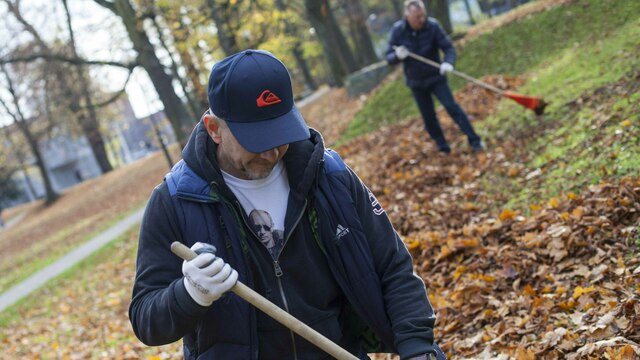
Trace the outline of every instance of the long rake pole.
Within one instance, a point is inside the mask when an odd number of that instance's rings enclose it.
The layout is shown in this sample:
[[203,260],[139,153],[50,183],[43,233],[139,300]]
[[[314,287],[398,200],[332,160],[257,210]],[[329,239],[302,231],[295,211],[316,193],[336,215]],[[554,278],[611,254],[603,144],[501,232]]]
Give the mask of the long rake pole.
[[[335,358],[341,360],[357,360],[359,359],[327,338],[274,304],[255,291],[244,284],[238,281],[231,290],[237,295],[265,313],[291,330]],[[172,252],[180,257],[184,260],[189,261],[198,256],[195,252],[185,245],[176,241],[171,244],[171,248]]]
[[[521,105],[533,111],[538,115],[543,114],[544,110],[547,105],[547,103],[539,97],[521,95],[510,91],[502,90],[494,86],[456,70],[452,70],[451,73],[473,83],[498,94],[501,96],[507,97],[515,101]],[[413,58],[419,61],[437,68],[440,68],[440,63],[434,61],[409,51],[408,56]]]

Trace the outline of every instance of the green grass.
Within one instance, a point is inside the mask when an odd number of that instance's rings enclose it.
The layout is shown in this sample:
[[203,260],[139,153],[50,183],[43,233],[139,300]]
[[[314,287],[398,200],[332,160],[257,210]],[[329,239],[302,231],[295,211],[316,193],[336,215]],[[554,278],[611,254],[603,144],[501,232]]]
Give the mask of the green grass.
[[[532,81],[517,91],[524,93],[543,94],[545,98],[551,97],[550,111],[556,109],[569,99],[573,99],[584,91],[615,80],[635,66],[640,49],[634,46],[638,37],[638,15],[640,11],[640,1],[625,1],[579,0],[568,5],[551,9],[497,29],[466,44],[464,48],[458,50],[456,69],[475,77],[493,74],[530,75]],[[338,143],[342,143],[387,124],[402,122],[408,118],[417,116],[418,112],[410,93],[404,86],[404,79],[400,78],[387,84],[370,98],[354,119]],[[502,120],[513,113],[521,113],[521,107],[514,105],[502,109],[503,117],[497,119]],[[450,75],[451,88],[455,90],[465,85],[465,80]],[[517,119],[519,128],[532,124],[531,118],[523,120]]]
[[[36,244],[23,252],[16,254],[12,260],[10,266],[6,266],[0,279],[0,290],[5,291],[24,280],[38,271],[53,263],[61,257],[65,255],[83,243],[104,232],[104,231],[133,213],[146,203],[146,200],[127,213],[119,214],[108,222],[100,226],[83,240],[70,244],[65,244],[65,239],[80,229],[91,225],[92,219],[90,218],[77,223],[72,227],[66,228],[52,235]],[[35,258],[32,255],[33,253],[46,254]]]
[[[66,288],[58,286],[63,282],[81,278],[77,275],[86,272],[91,272],[97,264],[105,262],[112,262],[116,263],[123,258],[116,256],[119,253],[117,247],[124,241],[131,237],[133,233],[138,231],[137,225],[125,233],[107,244],[86,258],[82,260],[42,287],[26,297],[18,303],[11,306],[0,313],[0,328],[7,326],[8,324],[21,318],[20,311],[23,310],[37,307],[43,310],[42,316],[52,316],[56,310],[55,304],[52,304],[48,296],[38,296],[43,293],[62,294],[66,291]],[[135,256],[135,254],[126,254],[129,256]],[[1,343],[3,338],[0,338]]]

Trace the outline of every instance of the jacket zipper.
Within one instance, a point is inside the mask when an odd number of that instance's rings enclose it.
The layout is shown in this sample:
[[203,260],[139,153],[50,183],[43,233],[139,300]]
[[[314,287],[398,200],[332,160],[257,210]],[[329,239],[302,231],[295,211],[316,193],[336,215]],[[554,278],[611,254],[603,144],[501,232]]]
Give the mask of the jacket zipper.
[[[307,200],[305,199],[303,207],[301,211],[293,225],[292,229],[286,239],[283,240],[283,244],[274,261],[274,270],[280,293],[286,311],[290,314],[290,312],[281,279],[283,272],[280,266],[279,261],[279,257],[283,250],[286,244],[294,229],[296,228],[305,212],[307,204]],[[293,331],[289,330],[291,338],[294,358],[296,360],[298,359],[296,346],[295,341],[295,337]]]
[[[282,301],[286,312],[290,313],[287,300],[285,295],[283,286],[281,281],[281,277],[283,273],[278,260],[280,255],[293,231],[291,231],[287,237],[287,238],[283,240],[283,244],[274,261],[274,270],[276,277],[277,282]],[[295,229],[304,215],[307,205],[307,199],[305,199],[303,207],[301,211],[293,225],[292,229]],[[292,343],[293,352],[294,360],[298,359],[294,333],[293,331],[289,330],[290,335]],[[243,221],[245,225],[248,229],[252,228],[247,224],[245,217],[243,216]],[[240,203],[236,201],[236,205],[241,209],[243,208]],[[254,232],[250,230],[252,234]]]

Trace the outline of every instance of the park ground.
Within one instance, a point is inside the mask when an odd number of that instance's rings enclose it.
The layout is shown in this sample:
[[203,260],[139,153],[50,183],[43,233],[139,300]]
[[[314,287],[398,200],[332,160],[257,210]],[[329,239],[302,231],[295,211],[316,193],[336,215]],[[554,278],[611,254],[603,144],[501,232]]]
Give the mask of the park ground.
[[[487,144],[487,152],[474,155],[451,120],[440,110],[444,130],[454,149],[451,156],[440,156],[426,134],[398,69],[369,95],[350,99],[340,87],[301,109],[309,124],[323,133],[326,143],[335,148],[376,194],[414,257],[414,270],[424,279],[438,317],[435,334],[438,341],[451,358],[578,359],[634,359],[640,357],[640,183],[640,57],[640,5],[636,2],[575,1],[539,1],[472,29],[461,43],[457,68],[501,88],[542,96],[551,103],[541,117],[515,103],[452,78],[456,96]],[[0,358],[93,358],[150,359],[181,358],[180,342],[159,347],[146,347],[133,336],[126,314],[134,272],[137,232],[135,228],[13,307],[0,314]],[[34,203],[4,212],[7,219],[25,215],[23,219],[0,234],[0,293],[142,206],[168,168],[161,154],[156,154],[70,189],[50,208]]]

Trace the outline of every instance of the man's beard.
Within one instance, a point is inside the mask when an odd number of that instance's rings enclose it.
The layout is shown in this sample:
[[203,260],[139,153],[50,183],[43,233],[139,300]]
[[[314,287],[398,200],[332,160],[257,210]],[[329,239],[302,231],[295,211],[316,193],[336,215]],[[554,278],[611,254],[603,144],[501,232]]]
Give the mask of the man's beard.
[[263,179],[269,176],[275,166],[275,163],[274,165],[267,168],[253,169],[247,168],[249,167],[242,166],[241,170],[249,179],[254,180],[258,180]]

